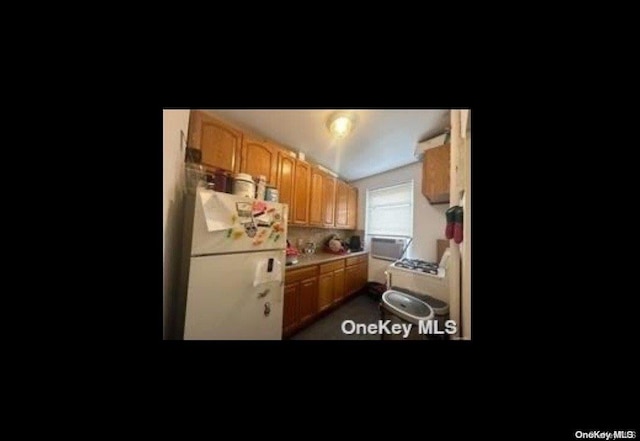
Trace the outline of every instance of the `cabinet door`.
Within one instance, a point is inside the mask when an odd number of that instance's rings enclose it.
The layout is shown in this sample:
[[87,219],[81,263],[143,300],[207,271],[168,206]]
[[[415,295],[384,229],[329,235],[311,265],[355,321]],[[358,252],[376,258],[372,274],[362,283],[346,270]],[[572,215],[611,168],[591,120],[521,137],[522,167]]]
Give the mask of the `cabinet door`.
[[311,180],[309,200],[309,225],[319,227],[323,227],[323,215],[322,211],[323,207],[323,173],[314,167],[311,170]]
[[303,325],[314,317],[317,312],[318,306],[318,277],[314,277],[312,278],[306,279],[300,282],[299,303],[299,309],[298,311],[300,319],[300,324]]
[[242,143],[242,133],[219,121],[201,111],[192,111],[190,119],[189,136],[189,146],[201,150],[202,156],[201,161],[204,165],[234,172],[239,171],[240,151]]
[[357,208],[358,210],[357,199],[358,192],[357,188],[348,185],[348,193],[347,216],[347,229],[356,229],[357,221]]
[[334,225],[334,212],[335,204],[336,182],[336,178],[326,174],[323,178],[323,193],[322,212],[323,226],[332,228]]
[[318,312],[322,311],[329,307],[333,303],[334,297],[334,272],[329,273],[320,275],[318,285]]
[[340,301],[345,295],[345,272],[344,268],[333,271],[334,276],[333,280],[334,284],[334,303]]
[[265,175],[267,184],[276,185],[278,168],[277,166],[278,160],[276,149],[267,143],[261,142],[245,137],[242,146],[242,159],[240,167],[240,172],[249,174],[255,178],[261,175]]
[[426,150],[423,162],[422,191],[424,196],[433,204],[449,202],[450,176],[450,144],[444,144],[442,146]]
[[365,262],[361,262],[357,265],[358,269],[358,277],[357,290],[360,290],[366,287],[368,276],[368,265],[366,261]]
[[307,225],[309,222],[309,204],[310,182],[310,174],[311,168],[308,163],[296,160],[295,173],[294,196],[292,221],[294,224]]
[[359,277],[359,269],[357,264],[352,266],[346,267],[345,272],[345,295],[349,296],[354,293],[358,289]]
[[294,189],[295,169],[295,159],[284,152],[278,152],[278,181],[277,186],[279,194],[279,202],[284,203],[289,205],[289,217],[288,222],[291,223],[293,216]]
[[283,309],[283,336],[288,336],[299,326],[299,306],[300,282],[295,283],[284,286]]
[[348,223],[347,215],[348,205],[348,188],[346,184],[342,181],[338,180],[337,183],[336,195],[335,214],[335,228],[346,228]]

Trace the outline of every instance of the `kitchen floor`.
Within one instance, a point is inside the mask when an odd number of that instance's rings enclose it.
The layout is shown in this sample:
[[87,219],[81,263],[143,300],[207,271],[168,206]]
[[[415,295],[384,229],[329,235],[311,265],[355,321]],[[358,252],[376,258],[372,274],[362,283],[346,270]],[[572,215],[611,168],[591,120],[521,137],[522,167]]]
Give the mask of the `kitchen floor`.
[[380,340],[380,335],[374,334],[375,335],[368,334],[360,335],[354,334],[348,335],[343,333],[341,329],[342,322],[345,320],[352,320],[356,322],[365,324],[376,323],[380,320],[380,313],[378,307],[379,302],[373,299],[368,294],[360,294],[319,320],[290,338],[292,340]]

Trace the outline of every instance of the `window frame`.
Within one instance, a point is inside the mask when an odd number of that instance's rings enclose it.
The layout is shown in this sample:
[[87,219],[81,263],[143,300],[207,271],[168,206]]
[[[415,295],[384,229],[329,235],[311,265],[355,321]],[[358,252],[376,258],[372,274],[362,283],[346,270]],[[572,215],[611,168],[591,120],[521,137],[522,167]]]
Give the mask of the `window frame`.
[[[366,194],[365,215],[365,237],[394,238],[401,238],[412,239],[414,232],[414,227],[415,205],[414,201],[415,183],[415,179],[410,179],[403,181],[388,185],[383,185],[372,188],[367,188]],[[410,235],[399,235],[377,234],[373,234],[369,231],[371,215],[370,210],[370,203],[371,193],[379,190],[386,189],[398,186],[401,186],[410,184],[410,202],[411,210]]]

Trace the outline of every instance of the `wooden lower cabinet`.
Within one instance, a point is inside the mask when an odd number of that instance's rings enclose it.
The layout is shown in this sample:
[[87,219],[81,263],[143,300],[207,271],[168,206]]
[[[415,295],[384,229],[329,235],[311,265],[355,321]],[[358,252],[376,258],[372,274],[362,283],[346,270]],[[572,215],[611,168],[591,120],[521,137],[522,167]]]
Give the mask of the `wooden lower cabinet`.
[[307,279],[300,282],[299,304],[300,322],[301,327],[313,318],[317,312],[318,300],[318,277],[312,277],[314,278]]
[[338,303],[345,297],[345,268],[341,268],[332,271],[326,274],[321,274],[319,278],[318,312],[321,312]]
[[358,286],[357,290],[359,290],[365,287],[367,283],[368,275],[368,264],[365,260],[365,262],[361,262],[357,265],[358,269]]
[[365,259],[360,258],[352,265],[346,267],[345,272],[345,295],[350,296],[358,292],[366,286],[368,278],[368,262],[365,255]]
[[291,335],[314,318],[318,311],[318,276],[302,280],[284,285],[283,308],[283,338]]
[[358,286],[360,279],[359,274],[359,270],[358,265],[354,265],[346,267],[345,272],[345,295],[349,296],[354,293],[358,290]]
[[322,313],[342,302],[345,298],[354,294],[359,291],[367,284],[367,255],[356,258],[349,258],[348,262],[354,264],[344,267],[345,259],[340,260],[329,263],[292,270],[285,273],[283,316],[283,338],[287,338],[310,323]]
[[334,284],[334,294],[333,303],[337,303],[345,297],[345,269],[340,269],[333,272],[334,276],[333,280]]
[[289,284],[284,286],[283,307],[283,336],[288,336],[296,330],[300,323],[298,311],[299,290],[300,284],[298,283]]
[[323,274],[319,276],[318,287],[318,312],[321,312],[331,306],[334,300],[334,281],[335,277],[333,271],[327,274]]

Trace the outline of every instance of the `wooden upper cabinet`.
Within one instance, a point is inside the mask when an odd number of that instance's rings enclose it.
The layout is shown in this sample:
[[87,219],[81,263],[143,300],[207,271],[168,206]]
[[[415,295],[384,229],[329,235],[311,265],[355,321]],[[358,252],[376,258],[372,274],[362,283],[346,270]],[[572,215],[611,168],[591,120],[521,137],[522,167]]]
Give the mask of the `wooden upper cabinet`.
[[249,174],[255,178],[261,175],[265,175],[267,184],[276,185],[278,170],[278,152],[273,146],[265,142],[258,141],[244,136],[242,146],[241,157],[240,172]]
[[350,186],[348,188],[347,220],[347,228],[352,229],[356,229],[357,225],[357,215],[358,203],[357,205],[358,192],[357,188]]
[[348,217],[347,213],[348,207],[348,187],[346,183],[338,179],[337,184],[335,203],[335,228],[346,228],[348,224]]
[[202,153],[201,161],[204,165],[234,172],[238,172],[240,165],[240,151],[242,144],[242,132],[235,129],[221,122],[209,115],[201,111],[190,111],[189,137],[189,147],[200,149]]
[[425,152],[423,163],[422,188],[422,192],[431,204],[445,203],[449,203],[450,177],[450,144],[444,144],[444,145],[427,150]]
[[294,193],[292,224],[307,225],[309,222],[309,201],[311,178],[311,168],[310,164],[302,161],[296,160]]
[[322,218],[323,226],[325,227],[334,228],[334,223],[335,196],[336,194],[336,178],[329,175],[324,175],[323,180],[322,205]]
[[324,173],[315,167],[311,167],[311,180],[309,200],[309,225],[319,227],[323,227],[323,183]]
[[278,189],[279,199],[279,203],[284,203],[289,205],[289,211],[288,224],[293,221],[294,184],[295,180],[295,169],[296,159],[284,151],[279,151],[277,155],[278,157],[278,179],[276,185]]

